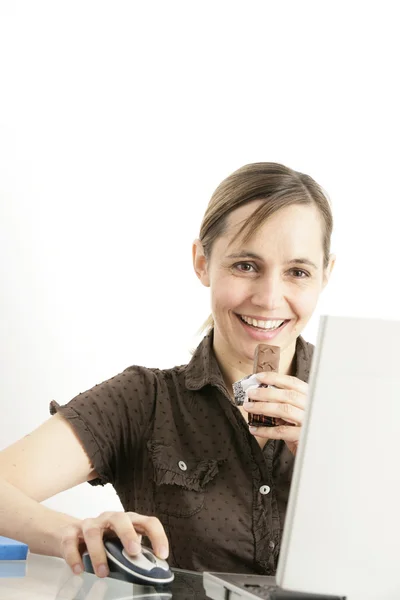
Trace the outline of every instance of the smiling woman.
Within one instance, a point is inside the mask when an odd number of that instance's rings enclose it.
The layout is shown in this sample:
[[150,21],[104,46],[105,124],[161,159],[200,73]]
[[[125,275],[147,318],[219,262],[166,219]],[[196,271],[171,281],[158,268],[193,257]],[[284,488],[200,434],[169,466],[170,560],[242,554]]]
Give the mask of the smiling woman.
[[[310,177],[274,163],[258,163],[241,168],[221,183],[212,197],[193,248],[193,267],[202,284],[210,288],[212,313],[208,332],[187,365],[164,370],[135,366],[73,398],[65,407],[51,402],[52,417],[32,433],[0,453],[0,534],[28,543],[31,551],[63,556],[76,573],[82,569],[82,551],[88,549],[95,572],[102,577],[108,573],[103,536],[119,536],[128,555],[138,553],[143,535],[162,559],[169,555],[170,566],[186,569],[274,574],[277,564],[295,454],[304,417],[313,347],[301,335],[330,276],[335,259],[330,253],[332,215],[324,192]],[[86,480],[93,485],[112,483],[126,512],[106,512],[94,518],[81,520],[45,508],[40,501]],[[232,383],[251,373],[255,348],[261,341],[281,348],[279,373],[258,373],[259,382],[267,385],[248,392],[250,401],[239,407],[233,401]],[[249,428],[248,413],[272,417],[277,426]]]
[[214,350],[221,364],[231,364],[225,370],[225,379],[232,382],[251,370],[255,347],[258,342],[272,343],[281,347],[281,371],[288,374],[292,367],[297,338],[309,320],[316,306],[320,292],[325,287],[334,264],[334,257],[330,255],[330,241],[333,222],[329,202],[319,185],[310,177],[275,163],[257,163],[242,167],[221,183],[212,196],[202,223],[199,240],[194,243],[193,254],[196,273],[204,285],[211,287],[212,314],[205,326],[214,331]]

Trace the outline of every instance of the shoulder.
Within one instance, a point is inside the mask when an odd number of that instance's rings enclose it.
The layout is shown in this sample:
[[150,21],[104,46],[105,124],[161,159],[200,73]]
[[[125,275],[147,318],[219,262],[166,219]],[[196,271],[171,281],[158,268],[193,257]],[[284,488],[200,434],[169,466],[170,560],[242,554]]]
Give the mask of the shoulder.
[[187,365],[180,365],[165,369],[162,369],[154,367],[148,367],[133,365],[126,368],[118,377],[124,377],[127,381],[132,382],[134,380],[152,384],[162,383],[180,376],[184,375]]
[[307,341],[300,335],[297,339],[296,352],[297,355],[302,357],[305,360],[311,360],[312,358],[315,347],[313,344]]
[[315,347],[312,343],[309,342],[304,340],[304,343],[306,347],[306,353],[308,358],[311,359],[312,359],[313,354]]
[[185,376],[187,365],[180,365],[165,369],[146,367],[135,365],[127,367],[119,376],[110,381],[115,381],[119,387],[124,379],[125,386],[130,389],[132,394],[141,396],[143,393],[147,396],[151,396],[155,399],[173,396],[176,394],[178,389],[182,392],[185,387]]
[[[86,412],[91,410],[91,406],[97,406],[101,412],[114,411],[117,406],[121,407],[125,406],[131,408],[144,402],[148,408],[160,395],[166,397],[168,386],[168,380],[173,378],[175,374],[181,372],[184,367],[176,367],[169,369],[150,368],[138,365],[131,365],[118,374],[100,382],[91,388],[76,395],[67,405],[76,412]],[[60,407],[57,402],[53,401],[50,404],[50,414],[58,412]]]
[[300,379],[307,382],[309,378],[314,350],[315,348],[313,344],[307,341],[300,335],[297,340],[296,351],[296,371],[295,375]]

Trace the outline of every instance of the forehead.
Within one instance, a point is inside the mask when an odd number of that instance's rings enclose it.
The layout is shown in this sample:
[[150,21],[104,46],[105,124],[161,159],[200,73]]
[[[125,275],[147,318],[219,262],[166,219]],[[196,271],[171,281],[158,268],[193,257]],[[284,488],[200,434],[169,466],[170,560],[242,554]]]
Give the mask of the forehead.
[[238,237],[238,232],[251,215],[260,205],[263,201],[253,201],[233,211],[228,217],[225,232],[216,242],[221,250],[226,253],[236,252],[244,248],[260,253],[264,252],[269,255],[279,255],[283,258],[289,260],[298,255],[302,256],[311,255],[315,259],[323,254],[323,226],[322,219],[317,208],[313,205],[303,205],[295,204],[281,209],[267,219],[245,244],[243,234]]

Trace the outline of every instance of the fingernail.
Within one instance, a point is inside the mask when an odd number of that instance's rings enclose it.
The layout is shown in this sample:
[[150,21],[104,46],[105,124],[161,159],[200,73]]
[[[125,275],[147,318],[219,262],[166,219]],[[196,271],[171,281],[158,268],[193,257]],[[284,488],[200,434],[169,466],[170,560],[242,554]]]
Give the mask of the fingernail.
[[140,553],[141,551],[141,545],[136,542],[131,542],[133,541],[129,542],[128,547],[129,554],[135,555]]
[[75,564],[72,569],[74,573],[74,574],[79,575],[82,573],[82,568],[80,564]]
[[159,554],[160,558],[165,559],[167,559],[169,554],[168,547],[164,546],[163,545],[160,549]]
[[256,433],[258,428],[257,427],[249,426],[249,429],[250,433]]
[[97,570],[97,574],[101,577],[106,577],[108,574],[108,570],[107,566],[103,564],[104,565],[100,565]]
[[254,407],[254,403],[252,402],[244,402],[243,406],[245,409],[249,409]]

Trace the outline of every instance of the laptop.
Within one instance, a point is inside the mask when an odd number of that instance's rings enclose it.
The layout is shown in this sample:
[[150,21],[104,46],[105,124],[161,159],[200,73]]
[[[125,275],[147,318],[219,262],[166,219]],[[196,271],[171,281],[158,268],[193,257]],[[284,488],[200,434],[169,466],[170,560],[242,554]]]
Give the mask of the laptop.
[[296,458],[276,578],[252,575],[204,573],[203,582],[207,597],[216,600],[230,600],[266,598],[309,598],[327,596],[345,597],[349,600],[400,600],[400,321],[332,316],[325,316],[320,319],[318,335],[310,376],[308,406]]

